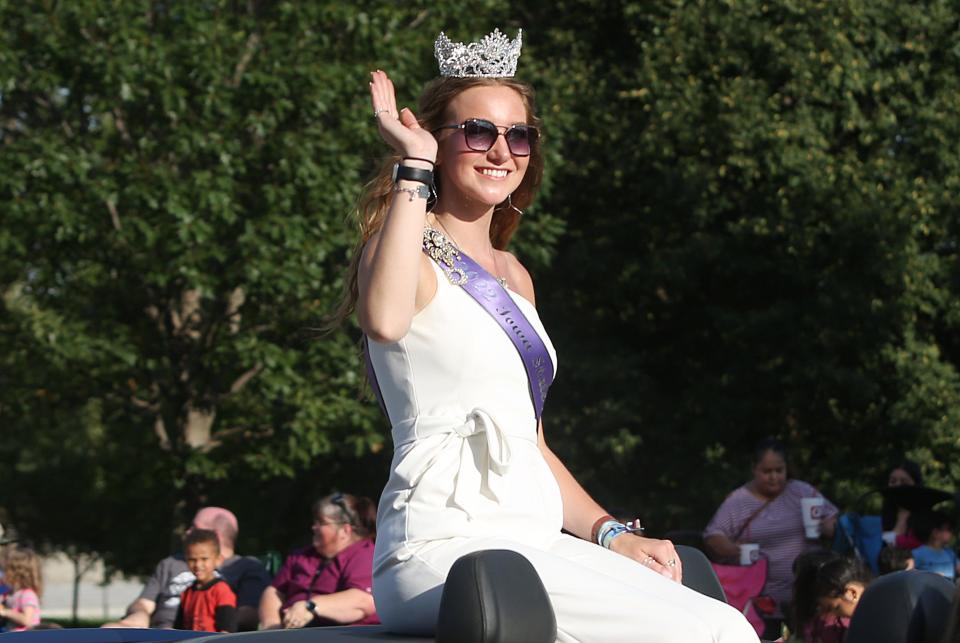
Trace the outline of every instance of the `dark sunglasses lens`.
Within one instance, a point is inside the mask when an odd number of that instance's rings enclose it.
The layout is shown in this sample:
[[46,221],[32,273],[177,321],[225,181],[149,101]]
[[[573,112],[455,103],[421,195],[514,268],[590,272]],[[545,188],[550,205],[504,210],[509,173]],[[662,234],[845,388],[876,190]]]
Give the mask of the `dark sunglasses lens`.
[[469,120],[464,125],[465,139],[468,147],[472,150],[477,151],[487,151],[492,147],[495,142],[498,135],[498,131],[492,123],[480,120]]
[[505,135],[510,151],[517,156],[528,156],[531,152],[532,146],[536,142],[538,135],[537,130],[531,127],[523,125],[517,125],[508,129]]

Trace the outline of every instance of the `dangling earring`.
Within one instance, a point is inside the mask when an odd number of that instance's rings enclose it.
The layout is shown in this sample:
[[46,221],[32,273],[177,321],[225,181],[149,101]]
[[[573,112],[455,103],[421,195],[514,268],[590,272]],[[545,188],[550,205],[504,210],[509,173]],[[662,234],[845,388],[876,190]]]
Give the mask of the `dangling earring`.
[[508,197],[508,206],[517,212],[519,216],[523,216],[523,211],[518,208],[512,204],[512,192]]

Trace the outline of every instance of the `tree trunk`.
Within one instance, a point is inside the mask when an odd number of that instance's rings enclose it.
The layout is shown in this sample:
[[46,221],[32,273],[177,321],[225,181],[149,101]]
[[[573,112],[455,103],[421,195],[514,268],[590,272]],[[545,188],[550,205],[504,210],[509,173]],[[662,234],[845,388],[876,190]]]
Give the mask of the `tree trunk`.
[[72,608],[71,623],[72,627],[78,627],[78,613],[79,591],[81,579],[86,570],[81,570],[80,555],[71,556],[74,567],[72,597]]

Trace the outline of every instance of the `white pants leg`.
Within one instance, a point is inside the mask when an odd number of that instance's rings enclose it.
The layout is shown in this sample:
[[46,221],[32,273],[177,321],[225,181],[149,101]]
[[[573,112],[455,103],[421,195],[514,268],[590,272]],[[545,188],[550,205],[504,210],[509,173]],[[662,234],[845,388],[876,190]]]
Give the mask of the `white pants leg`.
[[503,539],[459,539],[438,545],[389,571],[374,588],[379,616],[389,628],[406,632],[424,634],[432,633],[436,622],[443,580],[451,565],[461,556],[474,551],[489,549],[510,549],[524,555],[538,571],[554,607],[558,624],[558,642],[567,643],[756,643],[759,638],[744,617],[728,605],[697,593],[613,552],[573,537],[561,536],[543,549]]

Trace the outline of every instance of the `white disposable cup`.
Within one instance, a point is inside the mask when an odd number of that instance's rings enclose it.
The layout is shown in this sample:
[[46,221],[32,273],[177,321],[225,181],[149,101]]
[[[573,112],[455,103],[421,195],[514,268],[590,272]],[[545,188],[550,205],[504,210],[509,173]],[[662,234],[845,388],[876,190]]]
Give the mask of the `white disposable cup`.
[[820,497],[801,498],[801,509],[806,538],[811,539],[819,538],[821,534],[821,522],[823,514],[824,498]]
[[740,565],[746,566],[755,563],[759,558],[760,545],[753,543],[739,544],[740,554]]

